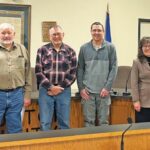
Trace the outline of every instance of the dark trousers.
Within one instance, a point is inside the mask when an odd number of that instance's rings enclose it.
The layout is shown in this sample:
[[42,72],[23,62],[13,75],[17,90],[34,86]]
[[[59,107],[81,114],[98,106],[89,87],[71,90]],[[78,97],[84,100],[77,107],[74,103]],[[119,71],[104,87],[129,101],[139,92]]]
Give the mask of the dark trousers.
[[135,116],[135,121],[136,123],[145,122],[150,122],[150,108],[141,108],[141,111],[139,112],[136,111]]

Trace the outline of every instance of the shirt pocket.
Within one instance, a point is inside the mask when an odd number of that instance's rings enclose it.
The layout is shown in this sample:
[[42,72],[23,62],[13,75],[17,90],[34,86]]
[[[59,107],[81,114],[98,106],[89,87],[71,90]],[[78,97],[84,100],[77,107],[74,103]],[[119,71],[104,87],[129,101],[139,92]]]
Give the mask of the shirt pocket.
[[44,73],[48,73],[52,71],[53,70],[53,66],[51,61],[45,61],[44,64],[44,68],[43,66],[44,70]]
[[62,57],[63,59],[62,60],[61,67],[61,71],[64,72],[68,72],[66,71],[70,70],[71,64],[70,57],[71,56],[67,55]]
[[12,60],[12,68],[17,69],[25,69],[25,58],[23,57],[19,57]]

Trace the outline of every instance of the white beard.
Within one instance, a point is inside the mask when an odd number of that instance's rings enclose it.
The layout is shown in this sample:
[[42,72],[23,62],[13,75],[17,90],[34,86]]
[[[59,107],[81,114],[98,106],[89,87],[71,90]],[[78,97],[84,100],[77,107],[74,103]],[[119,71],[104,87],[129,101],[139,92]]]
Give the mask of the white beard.
[[4,40],[6,41],[1,40],[0,42],[5,45],[12,44],[14,42],[11,40]]

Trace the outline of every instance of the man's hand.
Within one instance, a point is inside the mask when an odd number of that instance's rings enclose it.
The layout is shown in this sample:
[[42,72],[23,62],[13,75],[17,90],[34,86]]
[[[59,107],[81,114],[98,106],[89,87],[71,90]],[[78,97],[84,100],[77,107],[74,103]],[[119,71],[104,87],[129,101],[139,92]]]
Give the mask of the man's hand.
[[140,112],[141,108],[141,105],[139,101],[138,102],[134,102],[133,104],[134,108],[137,112]]
[[24,98],[24,107],[26,107],[30,105],[31,103],[31,99]]
[[82,89],[80,92],[80,94],[82,98],[82,99],[87,100],[91,99],[90,98],[89,93],[87,89]]
[[100,97],[105,97],[109,95],[109,91],[107,89],[103,88],[100,93]]
[[51,96],[54,96],[59,94],[65,89],[59,86],[53,86],[49,89],[48,90],[47,94]]

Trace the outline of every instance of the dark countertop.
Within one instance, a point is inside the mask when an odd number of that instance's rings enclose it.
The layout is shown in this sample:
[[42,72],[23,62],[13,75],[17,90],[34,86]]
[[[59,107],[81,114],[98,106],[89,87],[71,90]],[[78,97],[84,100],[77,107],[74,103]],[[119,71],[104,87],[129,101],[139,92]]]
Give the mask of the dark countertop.
[[[85,128],[78,128],[62,130],[53,130],[45,132],[40,131],[36,132],[23,133],[13,134],[1,134],[0,137],[0,142],[18,141],[25,140],[35,139],[44,138],[62,137],[67,136],[81,135],[88,134],[102,133],[113,132],[122,131],[122,132],[129,127],[130,124],[124,124],[122,125],[111,125],[101,126]],[[131,128],[129,129],[132,130],[149,129],[150,129],[150,123],[133,123]]]
[[[112,99],[113,100],[118,99],[123,97],[124,100],[128,99],[132,99],[131,92],[130,88],[127,92],[123,89],[114,89],[110,92]],[[76,100],[80,100],[81,98],[79,93],[78,90],[74,89],[73,89],[71,93],[71,95],[72,99]],[[31,98],[33,102],[36,101],[37,101],[39,93],[38,91],[35,91],[31,92]]]

